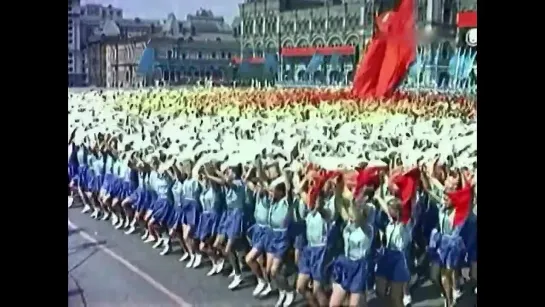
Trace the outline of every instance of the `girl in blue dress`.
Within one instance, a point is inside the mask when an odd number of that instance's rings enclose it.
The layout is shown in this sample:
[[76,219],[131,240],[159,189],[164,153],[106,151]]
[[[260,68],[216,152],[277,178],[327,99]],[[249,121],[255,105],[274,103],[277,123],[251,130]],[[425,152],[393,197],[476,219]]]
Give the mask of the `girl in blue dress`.
[[121,191],[118,197],[120,201],[121,210],[123,210],[123,214],[125,218],[124,224],[120,228],[129,230],[131,228],[132,222],[134,219],[134,211],[131,205],[131,195],[137,191],[139,186],[139,181],[138,170],[136,167],[136,160],[135,158],[136,152],[132,152],[125,161],[122,166],[123,179]]
[[124,213],[120,205],[120,198],[122,191],[123,187],[124,175],[124,166],[127,162],[126,157],[126,153],[121,153],[114,162],[113,169],[113,178],[111,183],[108,188],[106,196],[107,201],[106,202],[110,204],[112,215],[112,224],[116,229],[120,229],[124,223]]
[[[182,250],[186,250],[183,241],[181,231],[181,207],[182,193],[183,179],[180,170],[178,169],[176,159],[173,164],[167,171],[169,175],[173,181],[171,189],[172,195],[173,208],[172,213],[169,218],[166,222],[166,228],[168,229],[168,233],[171,240],[175,240],[177,242],[182,246]],[[165,254],[170,252],[170,247]]]
[[[138,186],[136,190],[126,199],[124,201],[124,206],[130,206],[132,210],[130,211],[134,212],[133,217],[128,230],[124,233],[129,234],[135,233],[134,232],[138,226],[143,226],[142,218],[145,213],[145,204],[149,197],[148,189],[149,167],[145,162],[141,160],[141,156],[136,155],[134,162],[136,166]],[[144,231],[147,233],[147,230]]]
[[157,198],[157,194],[155,190],[154,184],[156,181],[157,175],[157,171],[160,163],[156,157],[152,156],[147,161],[143,161],[146,174],[144,178],[144,191],[143,195],[142,200],[138,203],[139,207],[137,212],[139,220],[142,226],[145,231],[141,238],[145,243],[153,243],[157,241],[158,237],[154,237],[152,233],[149,230],[148,223],[151,216],[153,214],[152,205]]
[[[189,255],[188,248],[187,248],[184,240],[182,228],[183,216],[182,208],[183,196],[183,182],[187,179],[187,175],[184,172],[184,167],[182,162],[175,162],[173,166],[169,170],[169,172],[174,181],[173,185],[171,189],[173,196],[173,213],[171,217],[167,223],[170,237],[174,240],[179,243],[184,255]],[[182,261],[183,259],[179,260]]]
[[78,167],[79,167],[77,159],[77,147],[74,140],[76,133],[76,128],[70,135],[68,141],[68,180],[67,185],[68,183],[68,188],[69,196],[71,196],[71,200],[70,198],[68,207],[71,207],[73,203],[73,197],[75,192],[72,186],[72,180],[77,174]]
[[293,247],[293,242],[295,238],[293,230],[293,223],[295,219],[295,213],[296,209],[293,201],[294,197],[292,189],[292,175],[285,172],[282,177],[276,179],[269,185],[269,198],[270,203],[269,214],[270,236],[267,243],[266,250],[266,273],[270,276],[271,280],[275,280],[279,290],[279,297],[275,306],[282,306],[286,307],[291,305],[295,298],[295,292],[293,286],[287,282],[287,263],[293,262],[293,254],[289,252]]
[[376,275],[376,284],[377,294],[380,299],[385,299],[389,288],[389,305],[396,307],[402,307],[405,305],[404,300],[408,283],[411,277],[408,254],[412,244],[412,237],[415,220],[414,216],[419,211],[414,208],[416,202],[416,196],[417,190],[420,180],[420,170],[416,167],[389,179],[383,179],[383,183],[390,181],[391,193],[396,196],[385,196],[385,189],[381,189],[379,193],[375,193],[374,197],[388,217],[388,221],[384,233],[385,238],[384,245],[380,250],[377,262]]
[[[224,262],[223,258],[218,257],[219,251],[215,248],[213,246],[218,231],[221,218],[225,208],[225,197],[223,193],[223,190],[219,184],[207,179],[204,174],[204,168],[199,173],[199,181],[203,191],[200,196],[200,200],[203,210],[200,216],[199,224],[196,235],[200,242],[200,251],[208,255],[212,263],[212,268],[207,274],[207,276],[211,276],[221,272],[223,269]],[[209,165],[205,165],[204,167],[212,167]]]
[[343,245],[341,254],[337,256],[333,264],[333,279],[332,292],[329,303],[330,306],[340,306],[348,299],[348,306],[367,306],[366,292],[367,288],[369,272],[369,259],[373,252],[374,228],[370,223],[368,217],[369,212],[365,206],[357,206],[352,193],[347,190],[344,180],[344,176],[338,175],[335,190],[335,211],[338,212],[340,218],[335,221],[336,226],[340,228]]
[[235,273],[233,281],[229,284],[228,288],[233,290],[241,284],[242,278],[240,264],[238,259],[237,250],[243,246],[242,241],[245,237],[244,228],[245,224],[244,213],[244,208],[246,197],[246,188],[242,178],[242,166],[239,164],[235,166],[228,168],[226,175],[221,174],[216,168],[205,168],[205,178],[221,186],[225,197],[226,210],[224,212],[219,226],[218,235],[214,243],[215,248],[223,251],[224,257],[227,257]]
[[184,181],[182,187],[182,202],[181,211],[183,239],[187,248],[187,253],[184,253],[180,259],[180,262],[189,259],[186,265],[187,268],[196,268],[200,266],[202,259],[202,255],[198,248],[198,239],[196,235],[200,220],[200,216],[202,211],[202,207],[200,199],[202,188],[198,180],[198,174],[193,172],[194,165],[192,161],[188,160],[183,164],[184,172],[187,177]]
[[111,206],[111,199],[108,193],[110,186],[115,180],[114,169],[114,165],[117,159],[117,152],[115,147],[116,141],[107,136],[102,146],[102,150],[104,157],[105,162],[105,167],[103,180],[102,185],[100,189],[99,196],[99,200],[101,204],[103,211],[103,215],[101,220],[105,221],[109,219],[112,213]]
[[87,138],[85,138],[83,142],[77,146],[76,159],[78,167],[75,177],[73,179],[73,187],[76,191],[76,195],[80,198],[84,205],[82,212],[85,213],[89,211],[90,209],[85,193],[87,186],[88,157],[89,153],[88,148],[86,144]]
[[272,231],[269,224],[269,212],[271,200],[265,187],[267,186],[267,179],[263,171],[261,164],[261,160],[257,159],[255,165],[247,174],[245,182],[247,187],[254,195],[255,204],[252,219],[254,223],[248,230],[250,237],[251,250],[246,254],[245,261],[257,279],[257,284],[253,292],[253,296],[266,297],[272,290],[271,281],[266,271],[266,250],[270,236]]
[[102,208],[99,197],[101,188],[103,183],[103,180],[105,173],[104,155],[98,146],[93,149],[92,156],[91,167],[92,171],[88,178],[88,199],[92,199],[94,206],[94,210],[91,216],[92,218],[99,219],[101,214],[103,213]]
[[85,173],[80,176],[85,185],[80,187],[83,195],[83,199],[85,199],[85,206],[81,213],[86,213],[90,211],[94,212],[99,210],[99,206],[96,198],[97,194],[92,191],[92,181],[94,177],[95,171],[94,166],[97,159],[96,151],[96,147],[88,146],[87,160],[86,164],[87,168]]
[[[298,292],[303,295],[310,306],[324,306],[328,304],[328,298],[325,291],[325,286],[330,283],[333,255],[334,243],[338,236],[334,222],[337,218],[337,213],[335,208],[334,187],[328,182],[335,174],[331,173],[311,179],[312,174],[308,174],[302,182],[303,186],[303,191],[309,191],[301,193],[301,200],[305,200],[304,204],[305,208],[311,208],[304,218],[305,224],[303,240],[303,247],[299,258],[298,265],[299,273],[297,279],[296,287]],[[311,185],[306,184],[309,181],[313,181]],[[312,288],[308,287],[312,281]]]
[[[432,281],[441,287],[447,306],[453,306],[462,293],[460,287],[461,268],[468,262],[475,261],[476,257],[476,219],[471,209],[473,186],[465,182],[465,178],[460,171],[453,171],[445,170],[445,174],[437,174],[435,165],[437,160],[434,165],[427,173],[425,168],[423,172],[423,184],[426,191],[439,207],[438,226],[432,231],[428,250],[428,254],[431,262],[430,272]],[[445,178],[443,185],[440,178]]]
[[157,171],[157,175],[152,183],[157,194],[157,198],[151,206],[152,213],[148,223],[148,230],[157,237],[157,241],[153,247],[156,248],[163,247],[160,255],[166,255],[170,249],[170,239],[167,228],[168,222],[174,214],[174,198],[172,192],[173,179],[168,171],[171,165],[166,166],[165,156],[160,156],[160,165]]

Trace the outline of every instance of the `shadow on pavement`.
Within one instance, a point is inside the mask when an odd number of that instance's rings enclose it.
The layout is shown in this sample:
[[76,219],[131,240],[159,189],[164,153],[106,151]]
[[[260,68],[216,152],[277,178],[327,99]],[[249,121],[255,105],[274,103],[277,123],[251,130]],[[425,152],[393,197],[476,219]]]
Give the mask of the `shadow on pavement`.
[[68,237],[69,237],[74,234],[78,233],[82,231],[84,231],[84,229],[83,228],[71,229],[69,227],[68,232]]
[[84,292],[80,289],[74,289],[72,290],[68,290],[68,297],[73,296],[80,295]]
[[75,253],[94,247],[102,245],[106,245],[107,241],[106,240],[102,240],[95,243],[96,242],[87,242],[74,247],[69,249],[68,252],[69,255]]

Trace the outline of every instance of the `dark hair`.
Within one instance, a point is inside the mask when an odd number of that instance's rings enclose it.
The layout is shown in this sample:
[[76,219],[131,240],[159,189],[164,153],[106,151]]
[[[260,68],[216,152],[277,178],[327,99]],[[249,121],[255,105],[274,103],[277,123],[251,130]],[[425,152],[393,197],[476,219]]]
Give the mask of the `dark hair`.
[[274,188],[276,190],[277,190],[285,195],[286,193],[286,184],[283,182],[281,182],[277,184]]
[[370,186],[365,186],[363,190],[363,195],[369,199],[373,199],[375,194],[375,188]]
[[236,178],[239,179],[242,177],[243,170],[242,169],[242,164],[239,163],[234,166],[231,167],[232,172],[234,173]]

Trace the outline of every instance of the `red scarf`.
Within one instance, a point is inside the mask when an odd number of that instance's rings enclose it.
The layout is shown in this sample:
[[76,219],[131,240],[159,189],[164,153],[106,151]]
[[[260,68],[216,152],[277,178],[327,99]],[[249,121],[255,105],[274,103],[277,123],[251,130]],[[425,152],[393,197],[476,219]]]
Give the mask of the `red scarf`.
[[307,205],[309,209],[313,210],[316,204],[316,201],[326,182],[331,179],[341,174],[340,172],[334,171],[329,171],[322,174],[318,175],[314,178],[314,183],[310,188],[310,190],[308,194],[308,198]]
[[473,186],[469,184],[466,184],[465,187],[455,191],[446,193],[451,202],[453,207],[455,210],[454,220],[453,223],[455,227],[462,225],[465,220],[469,214],[469,213],[471,207],[472,195]]
[[376,187],[380,185],[380,179],[379,175],[380,167],[367,167],[357,172],[356,183],[353,194],[354,194],[354,198],[357,198],[361,192],[364,186],[372,186]]
[[397,187],[396,196],[398,198],[401,200],[401,208],[400,221],[405,224],[409,222],[411,218],[412,214],[412,202],[416,194],[417,187],[420,179],[420,170],[416,167],[400,175],[397,175],[391,178],[391,182]]

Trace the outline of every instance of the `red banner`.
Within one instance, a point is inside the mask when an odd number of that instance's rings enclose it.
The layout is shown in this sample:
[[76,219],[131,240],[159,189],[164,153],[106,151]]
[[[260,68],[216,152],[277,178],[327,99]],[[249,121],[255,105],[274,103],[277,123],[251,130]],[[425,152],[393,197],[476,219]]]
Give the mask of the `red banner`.
[[281,55],[284,57],[306,57],[306,56],[310,57],[315,54],[328,55],[336,54],[343,55],[352,55],[355,51],[355,46],[346,45],[344,46],[339,46],[317,47],[283,47],[281,50]]
[[475,11],[468,11],[466,12],[461,12],[457,14],[457,27],[460,28],[476,28],[477,26],[477,12]]

